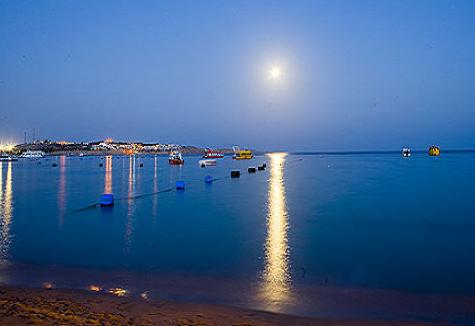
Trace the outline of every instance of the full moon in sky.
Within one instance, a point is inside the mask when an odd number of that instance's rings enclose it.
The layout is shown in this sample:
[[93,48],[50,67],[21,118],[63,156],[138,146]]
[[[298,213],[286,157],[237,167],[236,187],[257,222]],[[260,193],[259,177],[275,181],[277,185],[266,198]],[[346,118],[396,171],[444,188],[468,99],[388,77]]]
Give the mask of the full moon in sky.
[[270,68],[269,74],[271,79],[273,80],[277,80],[281,78],[282,73],[280,67],[276,66],[274,66]]

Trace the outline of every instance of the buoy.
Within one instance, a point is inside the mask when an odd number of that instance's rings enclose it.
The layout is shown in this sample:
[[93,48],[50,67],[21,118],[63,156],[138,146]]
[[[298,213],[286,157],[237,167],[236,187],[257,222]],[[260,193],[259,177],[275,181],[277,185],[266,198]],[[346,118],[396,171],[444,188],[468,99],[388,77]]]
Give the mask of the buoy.
[[205,183],[212,183],[212,177],[210,176],[206,176],[205,179]]
[[114,199],[113,194],[103,194],[100,199],[100,206],[112,206],[114,203]]
[[185,182],[183,181],[176,181],[176,189],[179,190],[184,190],[185,188]]
[[239,178],[240,176],[240,171],[238,170],[234,170],[232,171],[231,172],[231,178]]
[[249,167],[248,169],[248,173],[255,173],[256,172],[256,168],[254,167]]
[[258,166],[258,170],[261,171],[265,170],[265,167],[263,166]]
[[52,167],[57,167],[57,165],[58,164],[54,163],[53,162]]
[[103,167],[103,163],[101,163],[100,162],[99,167]]
[[145,164],[141,163],[140,162],[139,167],[143,167],[144,165]]

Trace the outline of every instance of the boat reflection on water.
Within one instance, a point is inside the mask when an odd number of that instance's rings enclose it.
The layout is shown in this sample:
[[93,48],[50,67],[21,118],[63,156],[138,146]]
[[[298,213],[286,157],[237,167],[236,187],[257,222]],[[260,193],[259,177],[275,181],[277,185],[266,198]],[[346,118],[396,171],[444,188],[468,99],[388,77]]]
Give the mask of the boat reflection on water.
[[270,162],[270,174],[268,195],[267,236],[265,246],[265,263],[259,297],[260,300],[266,310],[275,311],[281,310],[282,306],[291,303],[292,299],[292,293],[289,263],[289,249],[287,236],[288,228],[288,217],[286,205],[284,178],[284,165],[287,153],[273,153],[268,155]]
[[12,184],[12,162],[8,162],[7,169],[5,184],[5,188],[3,188],[3,169],[2,162],[0,162],[0,266],[8,262],[9,254],[9,250],[11,243],[10,227],[11,223],[13,209],[12,200],[13,195]]

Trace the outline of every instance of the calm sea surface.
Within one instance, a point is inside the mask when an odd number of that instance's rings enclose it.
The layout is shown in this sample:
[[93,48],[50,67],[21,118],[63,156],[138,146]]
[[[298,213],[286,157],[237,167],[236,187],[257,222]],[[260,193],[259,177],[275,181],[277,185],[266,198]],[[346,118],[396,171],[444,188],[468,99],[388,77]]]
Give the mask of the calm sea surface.
[[[439,158],[420,153],[406,160],[396,154],[326,155],[297,155],[273,154],[239,162],[227,157],[219,161],[216,167],[199,168],[198,157],[185,157],[185,166],[169,166],[166,157],[53,157],[0,164],[0,283],[37,286],[47,281],[57,287],[85,288],[93,284],[104,288],[121,287],[133,295],[145,292],[152,298],[209,301],[245,305],[269,310],[328,315],[340,312],[327,307],[336,302],[354,315],[369,313],[377,314],[371,305],[387,298],[401,298],[390,310],[396,315],[404,314],[418,316],[419,311],[408,311],[402,302],[420,302],[433,297],[450,302],[466,302],[475,296],[475,154],[443,153]],[[102,208],[96,205],[102,193],[114,193],[114,208]],[[446,311],[463,321],[475,320],[473,311]],[[258,165],[267,162],[267,170],[248,175],[247,167]],[[365,301],[367,306],[354,308],[347,297],[350,290],[356,301]],[[433,306],[420,304],[420,316],[430,316]],[[185,191],[175,191],[176,180],[185,180]],[[240,179],[229,179],[230,170],[241,169]],[[203,181],[207,174],[218,180],[209,185]]]

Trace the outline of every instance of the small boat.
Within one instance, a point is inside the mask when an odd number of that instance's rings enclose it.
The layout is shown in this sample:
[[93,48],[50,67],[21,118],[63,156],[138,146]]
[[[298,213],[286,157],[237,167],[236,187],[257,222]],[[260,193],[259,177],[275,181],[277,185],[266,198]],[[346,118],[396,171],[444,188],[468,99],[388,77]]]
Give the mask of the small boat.
[[211,166],[215,166],[217,162],[216,159],[207,159],[203,160],[199,160],[198,164],[200,164],[198,165],[202,167]]
[[206,148],[205,155],[204,153],[203,158],[208,159],[212,159],[223,158],[224,156],[225,155],[221,152],[214,150],[212,150],[208,148],[207,150]]
[[11,162],[19,160],[15,157],[13,157],[9,155],[5,154],[0,154],[0,161],[3,162]]
[[411,156],[411,152],[409,148],[403,148],[402,151],[402,156],[405,157],[409,157]]
[[23,153],[20,157],[23,158],[35,159],[39,158],[43,158],[45,155],[46,154],[42,151],[37,151],[27,150],[27,151]]
[[100,206],[104,207],[109,206],[113,206],[114,202],[114,199],[113,194],[103,194],[101,197],[99,202]]
[[440,148],[437,146],[433,145],[429,147],[429,152],[428,150],[429,156],[439,156],[440,154]]
[[169,156],[169,164],[174,165],[183,165],[184,163],[184,159],[182,158],[182,154],[178,151],[176,150],[172,150]]
[[234,156],[233,154],[233,159],[240,160],[248,159],[252,159],[253,157],[252,151],[247,149],[246,150],[242,150],[237,146],[233,146]]

